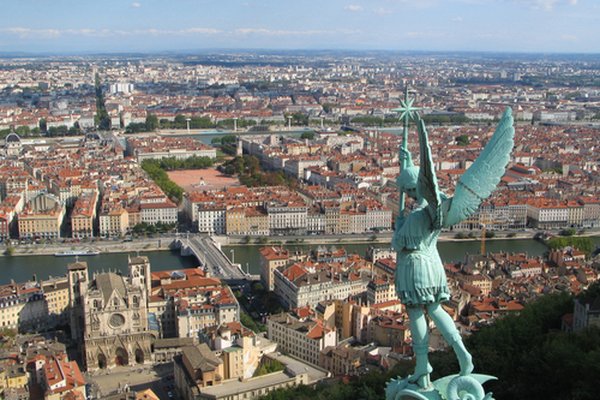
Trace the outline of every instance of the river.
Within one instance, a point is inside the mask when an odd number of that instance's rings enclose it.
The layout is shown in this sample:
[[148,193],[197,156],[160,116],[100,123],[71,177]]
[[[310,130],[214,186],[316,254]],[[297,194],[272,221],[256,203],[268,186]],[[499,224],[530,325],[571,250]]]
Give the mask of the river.
[[[542,255],[547,249],[545,245],[537,241],[530,239],[522,240],[491,240],[486,242],[486,250],[492,252],[506,251],[513,252],[526,252],[532,256]],[[463,261],[466,254],[477,254],[480,250],[480,242],[476,241],[464,241],[456,242],[446,241],[437,243],[441,258],[444,262]],[[224,246],[223,251],[227,256],[231,256],[231,251],[233,250],[234,261],[241,264],[244,270],[248,267],[250,273],[259,274],[259,255],[258,251],[261,246],[245,246]],[[358,244],[328,245],[328,247],[335,246],[339,247],[342,246],[350,253],[355,253],[364,256],[368,248],[374,244],[363,243],[365,244]],[[317,245],[289,245],[288,248],[304,251],[318,247]],[[375,244],[376,247],[390,247],[384,244]]]
[[[56,257],[52,255],[42,255],[38,256],[11,256],[0,257],[0,284],[10,283],[11,279],[17,282],[21,282],[32,279],[35,274],[38,279],[46,279],[50,276],[57,276],[66,275],[66,265],[75,261],[75,257]],[[168,270],[195,267],[198,263],[194,257],[181,257],[178,251],[154,251],[152,252],[140,252],[139,255],[149,257],[153,271]],[[127,274],[127,260],[129,253],[106,253],[95,256],[78,257],[80,261],[87,261],[90,272],[96,272],[112,270],[117,270]],[[132,257],[138,253],[131,253]]]
[[[75,257],[56,257],[49,254],[39,256],[26,256],[0,257],[0,284],[8,283],[12,280],[22,282],[31,279],[34,275],[39,279],[46,279],[50,276],[60,276],[65,274],[67,264],[75,261]],[[195,267],[199,264],[194,257],[181,257],[178,251],[154,251],[138,253],[149,257],[153,271],[170,270]],[[505,251],[510,252],[526,252],[531,256],[541,255],[547,250],[546,246],[537,241],[529,239],[521,240],[491,240],[486,243],[487,250],[491,252]],[[127,261],[128,253],[108,253],[95,256],[81,257],[79,259],[88,263],[90,272],[117,270],[127,274]],[[233,256],[234,262],[239,263],[252,274],[259,274],[259,245],[241,245],[237,246],[223,246],[223,252],[229,257]],[[481,244],[477,241],[463,241],[457,242],[447,241],[438,243],[438,248],[443,262],[463,261],[466,254],[478,254]],[[368,247],[373,244],[343,244],[349,253],[357,253],[364,256]],[[289,248],[305,251],[317,247],[316,245],[290,245]],[[600,246],[600,237],[592,237],[595,246]],[[383,244],[377,244],[376,247],[387,247]]]

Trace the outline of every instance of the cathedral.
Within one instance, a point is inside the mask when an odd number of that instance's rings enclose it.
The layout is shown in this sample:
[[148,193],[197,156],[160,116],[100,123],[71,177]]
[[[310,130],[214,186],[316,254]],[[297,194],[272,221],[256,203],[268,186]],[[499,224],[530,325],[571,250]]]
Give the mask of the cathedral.
[[148,307],[148,298],[151,288],[150,264],[147,257],[135,257],[129,259],[129,273],[127,277],[114,272],[95,273],[90,280],[87,262],[76,262],[68,265],[69,300],[71,309],[71,332],[73,340],[79,343],[83,361],[88,371],[121,366],[149,363],[152,357],[152,345],[158,334],[157,329],[149,320]]

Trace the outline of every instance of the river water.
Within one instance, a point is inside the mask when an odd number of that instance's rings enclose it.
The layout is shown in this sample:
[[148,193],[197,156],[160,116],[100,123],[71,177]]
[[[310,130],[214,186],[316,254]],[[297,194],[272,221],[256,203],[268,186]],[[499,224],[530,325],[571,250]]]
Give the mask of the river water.
[[[50,255],[41,256],[24,256],[0,257],[0,285],[12,281],[21,282],[31,279],[34,275],[39,279],[46,279],[50,276],[60,276],[65,274],[67,264],[75,261],[75,257],[57,257]],[[195,267],[199,264],[194,257],[181,257],[177,251],[155,251],[138,253],[149,257],[153,271],[170,270]],[[491,252],[505,251],[510,252],[526,252],[532,256],[542,255],[547,249],[542,243],[532,240],[493,240],[486,243],[487,250]],[[127,253],[110,253],[95,256],[81,257],[79,259],[88,263],[91,272],[100,271],[117,270],[127,274]],[[241,264],[244,270],[248,267],[249,273],[259,274],[259,256],[258,251],[261,246],[251,245],[242,246],[224,246],[223,251],[229,257],[233,256],[235,262]],[[462,242],[439,242],[438,247],[443,261],[448,262],[464,260],[466,254],[478,254],[480,247],[480,243],[476,241],[464,241]],[[332,246],[345,247],[349,253],[357,253],[364,256],[367,249],[372,244],[335,244]],[[288,247],[305,251],[317,247],[316,245],[296,245]],[[600,245],[600,237],[593,238],[596,245]],[[377,244],[378,247],[388,247],[383,244]]]

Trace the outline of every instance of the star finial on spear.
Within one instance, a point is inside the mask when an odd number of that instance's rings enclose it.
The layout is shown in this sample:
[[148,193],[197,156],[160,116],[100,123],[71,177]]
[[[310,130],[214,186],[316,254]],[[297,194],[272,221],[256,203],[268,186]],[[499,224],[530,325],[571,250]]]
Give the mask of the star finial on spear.
[[392,111],[396,112],[401,113],[400,118],[402,120],[404,120],[404,124],[407,129],[410,120],[416,120],[416,111],[421,110],[421,107],[412,107],[415,100],[414,98],[409,98],[408,85],[405,89],[405,94],[404,99],[400,99],[400,108],[392,109]]

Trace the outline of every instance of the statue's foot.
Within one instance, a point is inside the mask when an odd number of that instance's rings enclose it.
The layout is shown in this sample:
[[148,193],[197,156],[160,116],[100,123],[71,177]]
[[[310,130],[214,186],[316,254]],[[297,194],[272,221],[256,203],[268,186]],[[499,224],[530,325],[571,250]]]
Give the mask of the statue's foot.
[[386,397],[386,399],[390,399],[392,400],[396,398],[397,393],[406,388],[409,382],[405,379],[401,379],[399,376],[397,379],[392,379],[387,383],[385,391]]
[[459,338],[452,343],[452,347],[457,357],[459,363],[460,369],[460,375],[463,376],[469,375],[473,372],[474,368],[472,361],[472,357],[464,345],[463,341]]
[[408,382],[415,384],[422,388],[426,388],[430,385],[430,381],[429,376],[433,369],[429,363],[424,364],[426,365],[421,365],[420,366],[418,362],[414,372],[414,373],[407,378]]
[[472,362],[472,356],[465,350],[465,354],[460,354],[459,353],[458,358],[460,369],[460,375],[463,376],[469,375],[473,372],[474,368],[474,366]]

